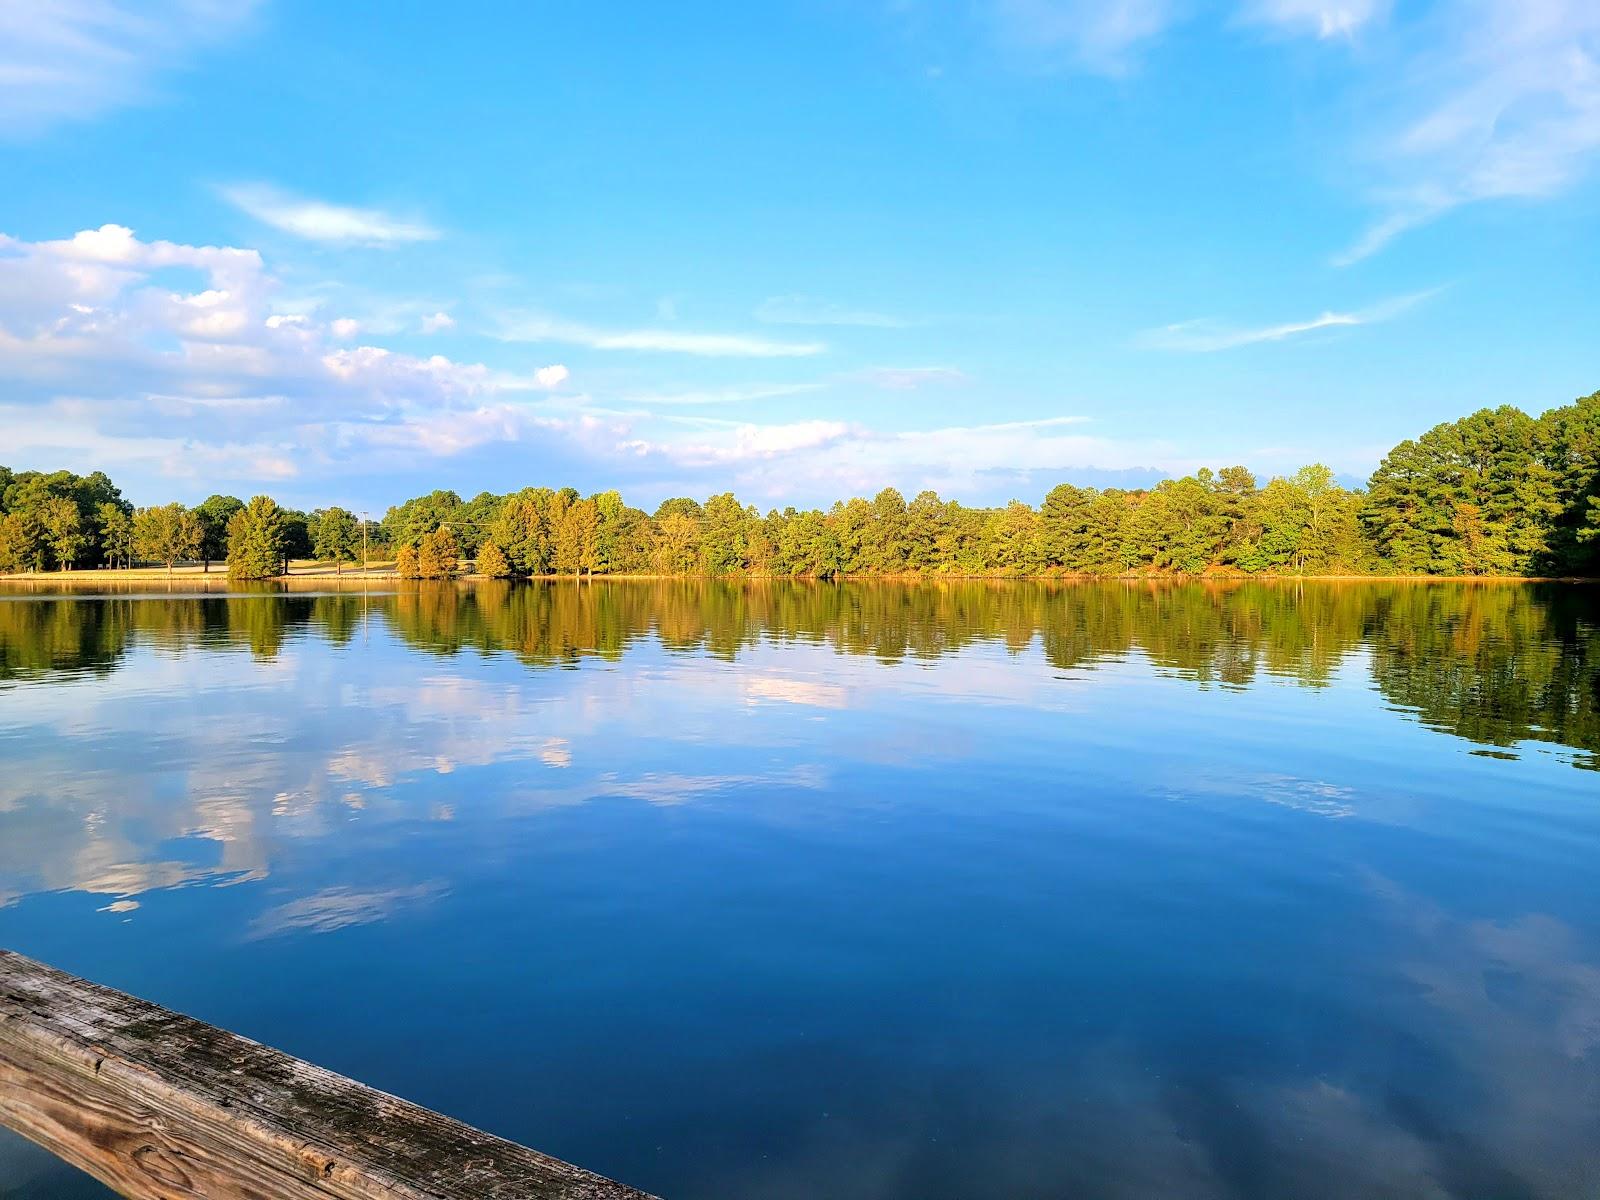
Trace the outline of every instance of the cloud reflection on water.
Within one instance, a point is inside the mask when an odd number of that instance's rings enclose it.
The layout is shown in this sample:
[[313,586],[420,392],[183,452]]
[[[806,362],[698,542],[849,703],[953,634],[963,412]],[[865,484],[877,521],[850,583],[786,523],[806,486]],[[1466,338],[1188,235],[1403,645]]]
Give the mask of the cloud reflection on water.
[[[456,593],[383,600],[362,637],[352,597],[89,617],[110,660],[77,648],[64,668],[0,619],[0,906],[4,921],[159,938],[173,912],[217,922],[195,936],[269,956],[441,929],[441,960],[496,963],[507,947],[588,970],[577,1000],[514,973],[477,982],[566,1019],[592,1003],[610,1025],[568,1040],[576,1056],[641,1020],[676,1051],[716,1028],[706,1055],[671,1072],[701,1079],[722,1135],[770,1156],[704,1154],[703,1192],[752,1196],[1050,1196],[1075,1177],[1103,1196],[1566,1196],[1600,1181],[1600,960],[1573,865],[1592,844],[1593,667],[1593,618],[1533,592],[1319,593],[1298,609],[1267,593],[947,589],[937,601],[875,591],[816,616],[812,591],[664,593],[572,590],[495,609]],[[585,954],[635,927],[650,944],[599,968]],[[660,1003],[633,1012],[638,971]],[[1506,743],[1525,751],[1513,762],[1470,753]]]

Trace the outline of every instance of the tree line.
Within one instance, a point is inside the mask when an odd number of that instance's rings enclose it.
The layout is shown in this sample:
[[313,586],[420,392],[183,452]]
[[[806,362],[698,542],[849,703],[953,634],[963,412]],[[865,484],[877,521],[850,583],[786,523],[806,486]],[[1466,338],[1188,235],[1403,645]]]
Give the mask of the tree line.
[[990,576],[1173,574],[1275,574],[1600,575],[1600,396],[1600,391],[1535,418],[1511,406],[1481,410],[1394,447],[1362,490],[1343,487],[1320,463],[1262,483],[1242,466],[1203,470],[1144,489],[1056,486],[1035,506],[1019,501],[995,508],[969,507],[926,490],[909,500],[892,488],[820,509],[755,509],[730,494],[666,500],[651,513],[628,505],[614,489],[584,496],[572,488],[529,487],[503,496],[485,492],[468,501],[444,489],[408,500],[371,525],[337,506],[303,514],[259,495],[248,502],[217,494],[191,510],[179,504],[134,510],[104,474],[13,472],[0,467],[0,572],[153,562],[225,561],[233,578],[266,578],[283,572],[292,558],[350,564],[366,546],[409,578],[450,578],[471,562],[478,574],[497,578],[602,574],[840,576],[918,574]]
[[272,578],[286,572],[290,561],[315,557],[338,565],[354,562],[363,540],[356,516],[338,507],[307,513],[282,507],[269,497],[257,496],[247,503],[233,496],[214,495],[192,508],[177,502],[135,509],[102,471],[81,477],[70,472],[16,472],[0,466],[0,573],[161,564],[170,570],[179,562],[200,562],[207,572],[214,563],[226,563],[231,578]]

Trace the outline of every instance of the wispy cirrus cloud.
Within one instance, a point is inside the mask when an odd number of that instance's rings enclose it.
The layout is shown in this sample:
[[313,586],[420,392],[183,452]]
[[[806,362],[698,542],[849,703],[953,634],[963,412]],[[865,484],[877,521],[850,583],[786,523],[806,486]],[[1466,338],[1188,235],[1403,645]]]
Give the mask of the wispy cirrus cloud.
[[755,314],[757,319],[766,323],[805,326],[827,326],[881,328],[889,329],[906,328],[910,323],[901,318],[880,312],[852,307],[799,294],[769,297],[756,307]]
[[859,377],[874,386],[893,391],[910,391],[930,386],[953,385],[966,382],[968,378],[965,372],[954,366],[880,367],[867,368],[859,373]]
[[27,136],[44,132],[61,122],[89,118],[119,106],[151,101],[157,94],[156,81],[163,72],[181,66],[197,52],[236,34],[248,24],[257,0],[224,3],[215,0],[43,0],[0,3],[0,133]]
[[703,333],[654,328],[607,330],[576,322],[538,315],[528,315],[506,321],[499,335],[505,341],[556,342],[603,350],[670,353],[706,357],[747,358],[777,358],[814,356],[827,351],[826,343],[787,341],[733,334]]
[[[1336,42],[1362,41],[1363,55],[1344,64],[1330,111],[1336,123],[1361,114],[1346,131],[1349,177],[1364,180],[1363,190],[1374,215],[1332,259],[1345,267],[1368,258],[1401,237],[1466,206],[1496,200],[1541,200],[1560,195],[1590,176],[1600,151],[1600,5],[1593,0],[1439,0],[1400,6],[1392,0],[1237,0],[1229,4],[1235,25]],[[991,38],[1023,61],[1114,76],[1132,73],[1144,53],[1179,22],[1224,7],[1181,0],[977,0],[973,10]],[[938,11],[932,3],[902,0],[905,9]]]
[[1047,58],[1091,72],[1115,76],[1126,74],[1136,62],[1138,52],[1175,23],[1181,14],[1176,0],[987,0],[983,6],[999,41],[1010,50]]
[[1373,189],[1379,215],[1334,261],[1346,266],[1377,253],[1401,235],[1425,225],[1464,205],[1498,199],[1539,199],[1557,195],[1587,175],[1600,148],[1600,7],[1591,0],[1465,0],[1440,7],[1409,32],[1419,46],[1383,63],[1383,76],[1372,84],[1383,99],[1367,137],[1377,169]]
[[421,221],[403,219],[379,209],[349,206],[295,196],[269,184],[247,183],[226,186],[218,190],[224,199],[254,219],[286,233],[315,242],[380,246],[436,240],[440,235],[437,229]]
[[1212,319],[1199,319],[1176,323],[1144,332],[1135,339],[1135,344],[1146,349],[1183,352],[1210,353],[1259,344],[1284,341],[1323,330],[1376,324],[1399,315],[1438,293],[1438,288],[1427,291],[1396,297],[1359,310],[1345,311],[1326,311],[1316,317],[1271,325],[1250,327],[1231,326]]
[[736,387],[691,389],[687,390],[633,393],[623,398],[624,402],[648,409],[656,406],[675,407],[688,407],[730,405],[791,396],[818,391],[824,385],[817,383],[796,383],[792,384],[773,384]]
[[1256,0],[1244,7],[1240,19],[1250,24],[1275,28],[1290,33],[1308,33],[1323,39],[1352,37],[1364,27],[1384,21],[1389,15],[1392,0]]

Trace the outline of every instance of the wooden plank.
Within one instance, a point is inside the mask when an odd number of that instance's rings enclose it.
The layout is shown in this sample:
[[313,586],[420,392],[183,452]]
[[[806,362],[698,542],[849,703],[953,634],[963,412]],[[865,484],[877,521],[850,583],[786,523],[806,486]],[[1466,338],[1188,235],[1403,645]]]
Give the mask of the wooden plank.
[[0,1121],[133,1200],[300,1200],[328,1197],[379,1200],[651,1200],[643,1193],[368,1087],[278,1051],[147,1002],[82,980],[9,951],[0,950]]

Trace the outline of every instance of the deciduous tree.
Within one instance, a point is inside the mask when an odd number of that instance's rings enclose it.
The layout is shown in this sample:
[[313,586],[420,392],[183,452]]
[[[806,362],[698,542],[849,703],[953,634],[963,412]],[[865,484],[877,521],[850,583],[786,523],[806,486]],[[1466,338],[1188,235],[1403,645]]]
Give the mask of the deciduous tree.
[[98,523],[101,533],[101,555],[104,562],[113,568],[119,563],[130,567],[134,549],[133,520],[123,503],[109,502],[100,503],[97,513]]
[[360,543],[359,532],[355,516],[343,508],[331,507],[320,512],[317,516],[313,546],[313,553],[317,559],[331,560],[335,563],[336,574],[340,573],[343,562],[354,559]]
[[399,547],[396,554],[396,573],[399,578],[408,580],[420,578],[418,554],[416,547],[406,544]]
[[88,542],[79,508],[73,500],[66,497],[53,497],[42,505],[41,517],[47,542],[59,570],[71,571],[79,553]]
[[448,528],[442,527],[423,537],[417,553],[417,573],[421,579],[453,578],[459,572],[459,550],[454,536]]
[[494,579],[507,578],[513,573],[510,562],[504,551],[494,542],[486,541],[479,548],[475,566],[478,574]]
[[144,558],[165,563],[169,575],[177,561],[194,558],[199,553],[203,532],[200,522],[193,512],[180,503],[140,509],[134,516],[134,538],[138,553]]
[[203,568],[207,573],[211,562],[225,559],[227,555],[228,527],[233,515],[243,508],[243,502],[236,497],[218,494],[213,494],[195,508],[194,512],[201,524],[203,532],[200,554],[203,562]]

